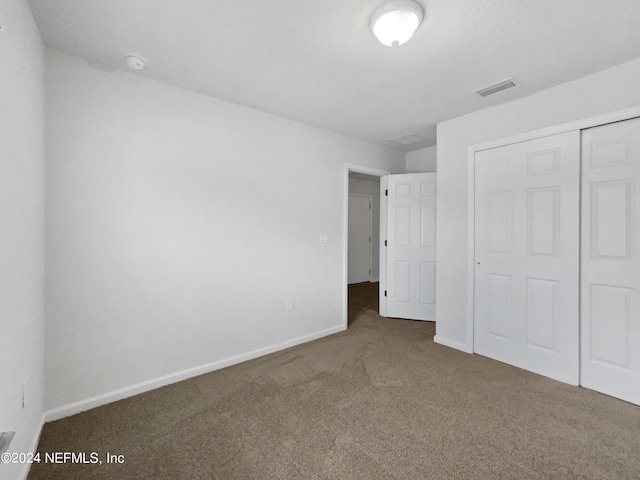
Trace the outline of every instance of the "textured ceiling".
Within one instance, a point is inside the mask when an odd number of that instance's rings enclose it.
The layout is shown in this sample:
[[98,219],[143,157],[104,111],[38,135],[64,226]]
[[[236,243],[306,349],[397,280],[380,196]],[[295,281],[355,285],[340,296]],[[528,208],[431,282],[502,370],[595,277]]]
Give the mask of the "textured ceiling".
[[[29,0],[45,42],[52,47],[110,66],[124,67],[124,54],[133,53],[146,57],[149,67],[139,75],[382,145],[389,145],[387,139],[411,132],[420,138],[413,144],[399,148],[408,151],[435,143],[435,124],[449,118],[507,101],[640,56],[640,0],[422,0],[427,17],[410,42],[396,49],[381,46],[367,28],[372,12],[382,0],[343,0]],[[482,100],[470,92],[512,76],[521,86]]]

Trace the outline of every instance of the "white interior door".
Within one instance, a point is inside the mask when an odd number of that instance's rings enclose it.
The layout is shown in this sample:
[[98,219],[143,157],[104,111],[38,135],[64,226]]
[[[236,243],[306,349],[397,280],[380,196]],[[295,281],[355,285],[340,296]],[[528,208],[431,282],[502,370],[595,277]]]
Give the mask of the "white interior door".
[[419,174],[391,175],[387,177],[387,219],[386,248],[387,261],[386,302],[386,316],[401,318],[435,321],[436,307],[435,303],[436,235],[436,173],[421,173]]
[[580,133],[576,131],[477,152],[475,158],[475,267],[474,352],[577,386],[579,380],[579,195]]
[[581,309],[581,385],[640,405],[640,234],[640,130],[640,118],[583,130],[582,192],[583,204],[582,212]]
[[349,194],[348,213],[348,283],[351,284],[370,281],[371,265],[371,243],[372,239],[371,220],[371,208],[372,200],[371,196],[356,194]]

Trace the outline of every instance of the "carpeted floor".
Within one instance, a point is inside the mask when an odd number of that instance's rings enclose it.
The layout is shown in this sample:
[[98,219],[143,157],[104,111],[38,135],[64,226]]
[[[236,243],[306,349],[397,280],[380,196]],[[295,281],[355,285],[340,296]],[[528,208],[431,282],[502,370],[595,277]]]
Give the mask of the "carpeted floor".
[[350,287],[349,311],[351,324],[345,332],[47,424],[39,446],[39,452],[98,452],[102,461],[106,452],[124,455],[124,464],[33,464],[29,480],[119,479],[208,479],[367,479],[640,479],[640,408],[595,392],[563,384],[477,355],[469,355],[433,343],[434,323],[381,318],[377,314],[376,283]]

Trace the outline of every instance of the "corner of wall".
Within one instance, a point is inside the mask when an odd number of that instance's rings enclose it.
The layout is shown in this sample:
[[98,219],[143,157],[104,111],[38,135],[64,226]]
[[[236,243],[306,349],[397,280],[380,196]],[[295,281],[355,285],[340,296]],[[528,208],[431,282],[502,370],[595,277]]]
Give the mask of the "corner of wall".
[[[2,174],[0,178],[0,223],[3,229],[3,240],[0,244],[0,264],[12,266],[0,271],[0,289],[3,295],[0,323],[2,327],[0,338],[0,351],[4,367],[0,373],[0,430],[17,432],[8,452],[19,453],[33,452],[37,446],[43,423],[44,369],[44,334],[45,330],[44,293],[45,218],[44,211],[44,46],[27,1],[3,2],[2,20],[7,27],[3,32],[0,47],[0,86],[0,131],[2,147]],[[29,464],[0,464],[1,478],[27,478]]]

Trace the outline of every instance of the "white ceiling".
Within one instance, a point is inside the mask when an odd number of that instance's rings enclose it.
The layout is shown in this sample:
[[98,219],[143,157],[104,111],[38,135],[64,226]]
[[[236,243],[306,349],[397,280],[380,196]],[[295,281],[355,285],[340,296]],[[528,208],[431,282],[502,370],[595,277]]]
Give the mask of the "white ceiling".
[[[381,46],[367,28],[371,14],[381,0],[29,0],[41,32],[47,45],[106,65],[124,68],[124,55],[132,52],[147,59],[148,67],[141,75],[215,97],[386,146],[389,138],[412,132],[420,137],[416,143],[399,148],[408,151],[435,144],[435,123],[469,112],[507,101],[640,56],[640,0],[422,0],[427,17],[410,42],[395,49]],[[521,86],[482,100],[470,92],[512,76]]]

